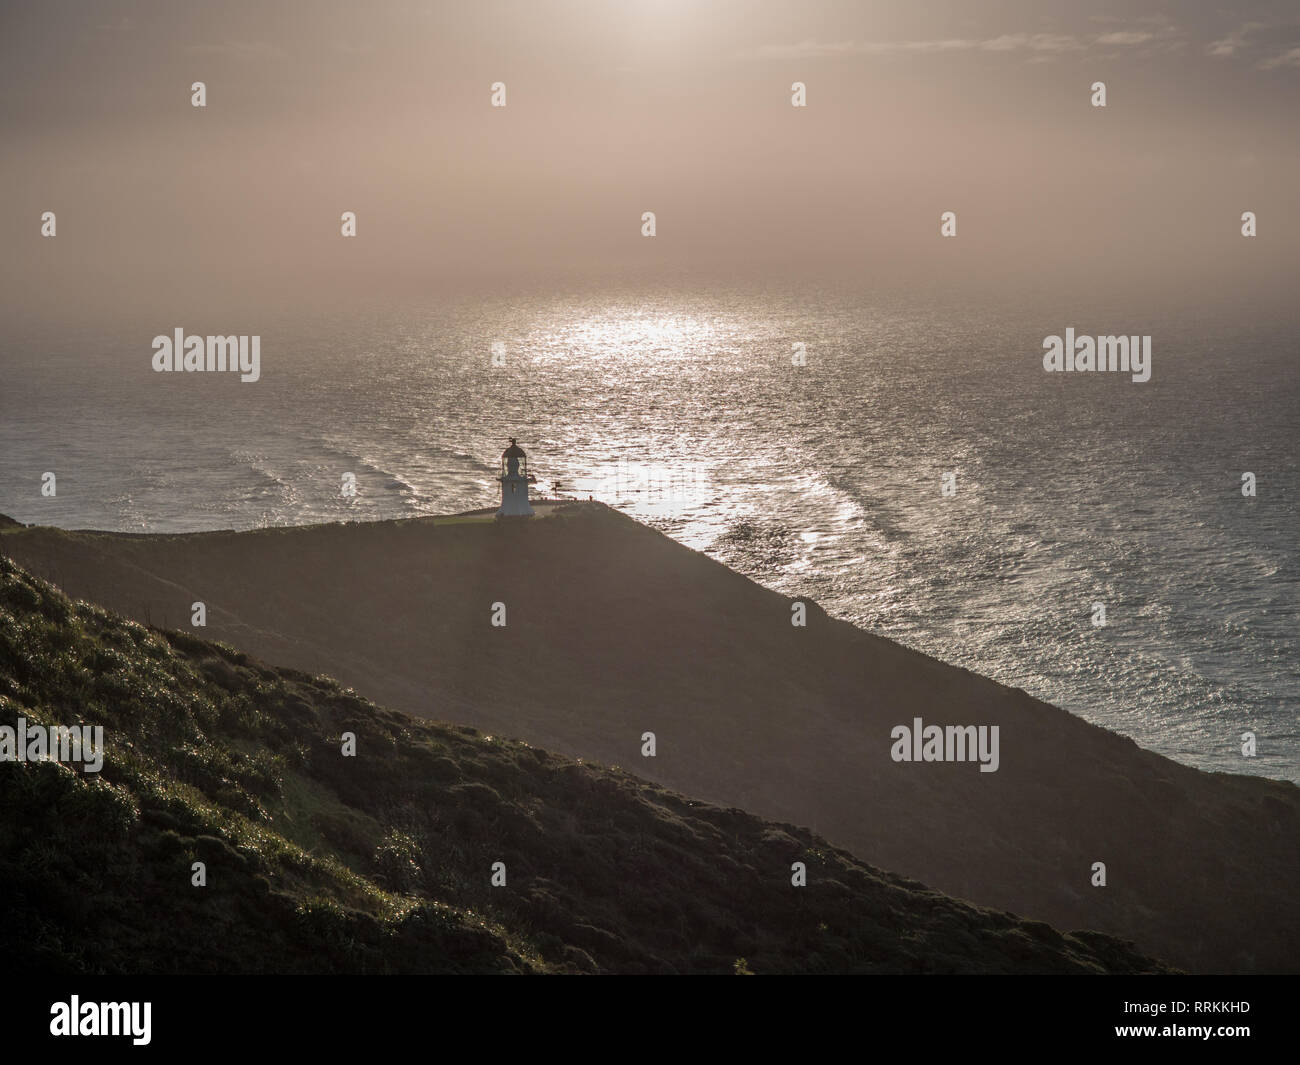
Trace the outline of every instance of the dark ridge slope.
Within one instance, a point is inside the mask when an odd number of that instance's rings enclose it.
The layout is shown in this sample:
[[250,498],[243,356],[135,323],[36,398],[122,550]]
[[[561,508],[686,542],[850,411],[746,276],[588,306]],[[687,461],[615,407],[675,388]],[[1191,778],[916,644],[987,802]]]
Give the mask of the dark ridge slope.
[[[1134,941],[1185,968],[1213,971],[1293,971],[1300,962],[1300,919],[1293,886],[1300,880],[1300,789],[1286,783],[1186,768],[1039,700],[827,617],[810,603],[807,628],[792,628],[789,600],[598,504],[519,524],[436,519],[174,536],[137,536],[20,528],[0,531],[0,550],[69,591],[153,624],[188,627],[191,602],[208,604],[209,635],[268,660],[332,676],[386,705],[427,717],[461,722],[573,756],[626,767],[686,794],[809,827],[861,858],[957,896],[1068,928],[1091,927]],[[934,725],[999,725],[1002,765],[990,774],[971,764],[895,764],[889,757],[890,729],[919,717]],[[639,755],[644,731],[657,733],[658,757]],[[1107,864],[1108,886],[1091,887],[1091,867]],[[495,601],[507,606],[507,627],[490,625]]]
[[[66,597],[0,558],[0,725],[102,725],[108,754],[97,777],[54,761],[0,762],[0,895],[5,901],[0,968],[16,975],[35,971],[698,972],[1077,972],[1162,971],[1163,965],[1102,934],[1062,935],[1044,924],[972,907],[865,865],[803,830],[692,801],[618,771],[577,763],[534,748],[385,711],[326,680],[262,665],[241,653],[175,633],[158,633]],[[807,863],[808,887],[790,886],[793,861]],[[492,863],[506,863],[507,885],[490,887]],[[194,861],[206,863],[207,887],[190,884]],[[342,757],[340,736],[355,733],[357,757]]]

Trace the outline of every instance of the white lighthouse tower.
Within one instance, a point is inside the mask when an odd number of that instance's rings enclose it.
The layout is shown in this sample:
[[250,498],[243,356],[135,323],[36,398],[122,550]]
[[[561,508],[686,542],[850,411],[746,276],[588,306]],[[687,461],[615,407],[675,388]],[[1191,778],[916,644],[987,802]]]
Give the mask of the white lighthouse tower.
[[501,505],[496,517],[532,516],[534,512],[529,502],[528,494],[529,484],[535,483],[535,477],[527,473],[527,457],[523,449],[518,446],[515,438],[510,438],[510,444],[502,454],[501,473],[498,479],[501,483]]

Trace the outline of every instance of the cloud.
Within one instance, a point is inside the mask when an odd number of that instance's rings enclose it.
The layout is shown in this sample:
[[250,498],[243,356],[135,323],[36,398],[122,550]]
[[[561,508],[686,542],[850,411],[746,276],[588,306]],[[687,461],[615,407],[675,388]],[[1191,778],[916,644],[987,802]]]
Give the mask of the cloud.
[[1119,31],[1102,35],[1095,39],[1097,44],[1104,45],[1134,45],[1148,42],[1155,39],[1155,34],[1145,31]]
[[287,54],[284,50],[265,41],[251,41],[249,42],[227,42],[223,43],[186,46],[185,51],[193,54],[221,56],[241,61],[268,61],[286,58]]
[[771,59],[802,59],[857,55],[880,55],[894,53],[912,53],[966,50],[973,48],[977,42],[958,39],[884,42],[818,42],[809,40],[792,45],[765,45],[744,54],[742,58]]
[[1264,24],[1259,22],[1245,22],[1237,29],[1229,32],[1222,38],[1211,43],[1206,50],[1210,56],[1230,57],[1248,46],[1246,38],[1255,31],[1264,28]]
[[1060,52],[1080,50],[1085,46],[1072,36],[1055,34],[1037,34],[1017,33],[978,42],[975,46],[986,51],[1008,51],[1026,49],[1036,52]]
[[821,42],[810,40],[790,45],[766,45],[742,54],[741,59],[807,59],[850,56],[872,56],[966,52],[1026,53],[1036,62],[1049,61],[1052,56],[1087,51],[1096,47],[1132,47],[1177,35],[1177,29],[1163,23],[1157,32],[1142,30],[1118,30],[1094,36],[1020,32],[985,38],[950,38],[919,40]]
[[1249,58],[1250,54],[1257,55],[1262,51],[1263,44],[1259,39],[1261,31],[1271,30],[1274,39],[1271,43],[1273,49],[1280,47],[1284,49],[1276,54],[1257,59],[1253,64],[1256,70],[1270,71],[1285,68],[1300,67],[1300,47],[1276,40],[1276,35],[1280,31],[1295,40],[1294,24],[1272,24],[1249,20],[1208,45],[1205,52],[1211,56],[1230,59]]
[[1300,67],[1300,47],[1295,47],[1279,55],[1259,61],[1256,65],[1260,70],[1271,70],[1286,67]]

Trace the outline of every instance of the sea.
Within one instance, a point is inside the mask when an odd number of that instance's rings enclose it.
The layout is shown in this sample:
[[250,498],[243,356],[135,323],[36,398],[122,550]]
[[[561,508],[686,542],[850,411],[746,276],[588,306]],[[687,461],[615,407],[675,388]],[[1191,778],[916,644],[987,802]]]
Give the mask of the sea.
[[[239,314],[146,312],[76,319],[10,310],[0,322],[0,514],[66,528],[160,533],[443,514],[495,505],[500,452],[513,436],[527,451],[538,493],[603,501],[780,592],[816,599],[829,613],[936,657],[1013,685],[1189,766],[1300,781],[1300,650],[1297,318],[1174,301],[1165,310],[1122,299],[1097,304],[1036,298],[958,300],[940,291],[885,294],[850,285],[758,285],[726,282],[528,286],[300,310],[288,305]],[[236,373],[155,373],[152,339],[174,332],[260,335],[260,380],[242,383]],[[1047,373],[1043,341],[1070,328],[1078,335],[1151,335],[1151,380],[1113,372]],[[41,494],[44,473],[55,473],[55,496]],[[355,477],[356,495],[342,494],[344,474]],[[1243,755],[1244,734],[1255,735],[1255,755]]]

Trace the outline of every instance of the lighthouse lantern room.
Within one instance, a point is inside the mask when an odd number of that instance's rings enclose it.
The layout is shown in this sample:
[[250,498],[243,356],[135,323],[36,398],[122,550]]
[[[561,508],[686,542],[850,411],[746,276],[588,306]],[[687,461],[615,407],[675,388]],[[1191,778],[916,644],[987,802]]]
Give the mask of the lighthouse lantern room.
[[501,484],[501,505],[496,517],[532,516],[534,512],[529,502],[529,485],[535,482],[536,478],[527,472],[527,456],[523,449],[519,447],[515,438],[511,438],[509,445],[502,454],[501,473],[498,479]]

